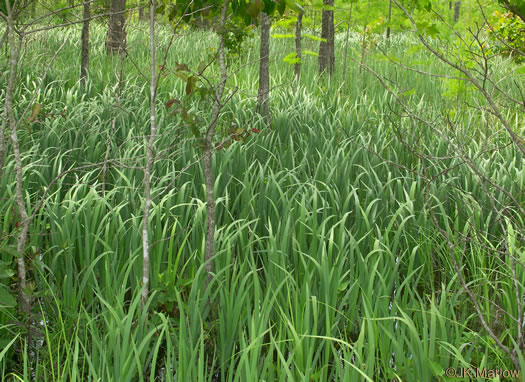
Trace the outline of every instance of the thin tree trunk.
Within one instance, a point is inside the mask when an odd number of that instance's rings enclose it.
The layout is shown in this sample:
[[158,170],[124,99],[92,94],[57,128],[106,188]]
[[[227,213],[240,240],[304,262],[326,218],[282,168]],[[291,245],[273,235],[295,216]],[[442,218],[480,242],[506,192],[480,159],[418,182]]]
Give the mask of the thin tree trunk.
[[386,32],[386,36],[387,40],[390,39],[391,29],[390,25],[391,21],[391,16],[392,4],[392,0],[389,0],[388,15],[388,26]]
[[[211,120],[206,133],[204,145],[205,151],[203,160],[204,164],[204,171],[206,190],[207,212],[207,230],[205,248],[205,266],[207,274],[207,279],[206,286],[211,281],[213,269],[212,259],[214,254],[215,213],[216,207],[214,195],[214,177],[212,165],[212,156],[214,149],[213,140],[220,111],[223,106],[221,102],[225,87],[227,78],[227,69],[225,59],[225,52],[224,35],[219,32],[219,45],[218,56],[220,72],[220,82],[215,95],[215,99],[212,110]],[[229,3],[229,0],[225,0],[220,19],[219,31],[224,28],[226,21],[226,16]]]
[[258,99],[257,99],[259,111],[263,117],[267,126],[271,127],[271,120],[269,104],[269,71],[270,27],[270,17],[265,13],[261,11],[261,32],[260,53],[259,80]]
[[150,83],[150,135],[147,147],[146,157],[145,180],[145,201],[142,238],[143,244],[143,273],[142,282],[143,286],[142,297],[142,306],[144,309],[149,293],[149,264],[150,260],[149,237],[149,219],[151,204],[151,170],[154,162],[153,153],[153,149],[156,136],[156,70],[155,55],[156,51],[155,44],[155,0],[150,0],[150,17],[149,21],[150,31],[150,70],[151,74]]
[[145,6],[142,1],[140,1],[138,10],[139,20],[144,20],[146,19],[145,14],[145,9],[144,11]]
[[20,35],[15,43],[14,15],[15,11],[11,6],[9,1],[6,1],[7,11],[8,33],[8,38],[10,49],[10,68],[6,92],[5,105],[5,112],[10,131],[10,137],[13,147],[13,152],[15,161],[16,175],[16,199],[21,228],[17,238],[17,251],[20,257],[17,259],[18,273],[18,290],[20,307],[22,312],[29,316],[30,312],[30,298],[27,294],[26,289],[26,275],[25,248],[30,221],[25,207],[23,185],[23,168],[16,127],[17,123],[15,118],[13,106],[13,96],[15,88],[16,77],[23,37]]
[[[320,42],[319,55],[319,59],[318,63],[319,67],[319,73],[321,74],[326,71],[331,75],[334,73],[335,65],[335,52],[334,19],[333,10],[322,10],[322,33],[321,37],[327,41]],[[329,6],[334,6],[334,0],[323,0],[323,4]]]
[[298,82],[300,78],[302,59],[302,44],[301,46],[302,38],[302,25],[303,13],[301,10],[297,16],[295,41],[296,45],[296,57],[299,61],[295,64],[294,69],[295,78]]
[[456,1],[454,5],[454,15],[453,22],[455,23],[459,20],[460,14],[461,1]]
[[363,27],[362,42],[362,48],[360,66],[360,74],[365,63],[366,51],[367,35],[367,31],[366,26],[368,22],[368,19],[370,7],[370,0],[368,0],[367,4],[367,8],[365,18],[365,26]]
[[[0,177],[1,179],[4,165],[6,147],[5,136],[5,130],[7,126],[7,109],[5,106],[2,115],[2,122],[0,128]],[[0,49],[2,48],[5,41],[7,41],[9,29],[7,27],[0,41]]]
[[[5,106],[2,115],[2,122],[0,128],[0,179],[2,175],[4,164],[6,148],[5,135],[5,130],[7,126],[7,120],[8,118],[7,113],[7,109]],[[6,42],[6,49],[8,45],[7,40],[8,42],[9,31],[9,27],[7,27],[0,41],[0,50]],[[6,54],[7,56],[7,51]]]
[[89,64],[89,32],[91,13],[91,1],[84,1],[83,8],[83,24],[81,38],[81,62],[80,79],[83,84],[87,80]]
[[0,179],[2,176],[3,170],[5,157],[6,147],[5,137],[5,133],[4,132],[7,125],[7,108],[4,108],[4,112],[2,114],[2,122],[0,128]]
[[350,7],[347,26],[346,33],[345,47],[344,54],[343,74],[342,75],[343,81],[346,81],[347,62],[348,57],[349,39],[349,35],[351,23],[352,13],[353,3],[350,3]]
[[125,17],[126,0],[110,0],[110,11],[106,43],[106,47],[108,54],[121,53],[125,51],[126,47]]

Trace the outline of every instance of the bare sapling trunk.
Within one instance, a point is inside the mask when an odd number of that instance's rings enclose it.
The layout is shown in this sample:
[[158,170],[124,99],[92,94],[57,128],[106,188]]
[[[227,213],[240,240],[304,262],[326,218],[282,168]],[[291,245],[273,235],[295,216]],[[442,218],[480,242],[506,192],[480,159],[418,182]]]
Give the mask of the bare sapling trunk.
[[0,179],[2,176],[3,170],[5,157],[6,147],[5,137],[5,133],[4,133],[7,126],[7,122],[8,118],[7,113],[7,107],[5,107],[3,112],[2,115],[2,119],[0,129]]
[[106,43],[107,54],[122,53],[126,50],[126,45],[125,16],[126,0],[110,0],[110,10],[108,28]]
[[14,112],[13,97],[16,81],[16,77],[23,37],[23,35],[19,35],[17,39],[15,37],[15,11],[8,0],[6,1],[7,11],[8,33],[8,42],[10,49],[10,61],[8,82],[6,91],[5,106],[5,113],[10,133],[10,139],[12,143],[16,172],[16,201],[20,220],[19,224],[20,230],[17,237],[17,251],[19,256],[17,260],[18,276],[18,291],[20,308],[22,312],[29,316],[31,308],[30,299],[27,293],[26,275],[25,249],[29,227],[30,220],[28,216],[24,200],[23,179],[23,166],[18,139],[17,130],[17,123]]
[[[331,75],[334,73],[335,67],[335,41],[334,14],[332,9],[323,9],[322,14],[322,32],[321,36],[325,41],[320,42],[319,55],[319,60],[318,62],[320,74],[327,72]],[[334,0],[323,0],[323,4],[332,8],[334,4]]]
[[144,309],[149,293],[149,264],[150,260],[149,233],[149,220],[151,204],[151,172],[154,161],[153,154],[153,149],[157,131],[156,120],[156,72],[155,55],[156,51],[155,40],[155,0],[150,0],[150,17],[149,21],[150,31],[150,119],[150,134],[146,150],[146,163],[144,179],[144,186],[145,200],[142,237],[143,247],[143,263],[142,282],[143,286],[142,295],[142,306]]
[[88,76],[89,60],[89,32],[91,13],[91,1],[84,1],[83,6],[83,22],[81,38],[81,60],[80,79],[83,84],[86,81]]
[[299,60],[295,63],[294,70],[295,78],[298,82],[300,78],[302,59],[302,23],[304,11],[303,13],[302,11],[297,15],[297,19],[295,33],[296,55],[297,60]]
[[[6,147],[5,136],[5,130],[7,126],[7,109],[4,107],[2,114],[2,119],[0,127],[0,179],[2,175],[5,156]],[[7,26],[0,39],[0,50],[2,49],[4,44],[8,41],[8,35],[9,29]],[[6,53],[7,56],[7,50]],[[6,47],[7,49],[7,44]]]
[[212,110],[211,120],[206,132],[204,144],[204,156],[203,160],[206,191],[207,213],[207,228],[205,248],[205,267],[207,275],[206,287],[212,278],[213,268],[212,260],[214,253],[215,214],[216,207],[214,195],[214,176],[212,166],[212,155],[214,150],[213,141],[220,111],[222,107],[222,98],[225,88],[227,77],[227,70],[225,58],[224,30],[229,0],[224,2],[220,18],[219,33],[219,44],[218,57],[220,72],[220,81],[217,89],[215,93],[215,98]]
[[268,127],[271,127],[271,119],[269,103],[270,81],[269,67],[270,39],[270,17],[265,13],[261,11],[261,40],[260,45],[259,78],[259,85],[257,102],[259,111]]
[[4,132],[7,125],[7,110],[8,109],[4,108],[4,112],[2,114],[2,120],[0,128],[0,179],[2,176],[3,170],[5,157],[6,147],[5,137],[5,133]]
[[[5,134],[5,130],[7,126],[7,108],[4,108],[2,115],[2,119],[0,129],[0,178],[1,178],[3,170],[6,149]],[[0,41],[0,49],[2,49],[4,44],[8,39],[9,31],[9,27],[7,27],[4,32]],[[7,44],[6,47],[7,49]]]

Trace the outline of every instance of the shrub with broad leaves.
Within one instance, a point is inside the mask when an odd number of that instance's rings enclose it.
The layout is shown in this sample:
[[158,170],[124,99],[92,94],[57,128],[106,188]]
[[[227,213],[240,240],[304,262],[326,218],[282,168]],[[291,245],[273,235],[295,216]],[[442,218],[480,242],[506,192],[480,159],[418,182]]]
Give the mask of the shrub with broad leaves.
[[495,11],[492,15],[491,25],[488,28],[488,34],[490,38],[494,43],[495,50],[502,55],[514,57],[519,63],[525,60],[525,22],[512,13],[502,13]]

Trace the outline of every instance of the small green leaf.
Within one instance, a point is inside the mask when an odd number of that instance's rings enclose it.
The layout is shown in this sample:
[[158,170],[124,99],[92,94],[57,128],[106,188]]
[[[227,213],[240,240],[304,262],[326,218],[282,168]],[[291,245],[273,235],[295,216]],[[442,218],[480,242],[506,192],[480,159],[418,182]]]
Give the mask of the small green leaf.
[[308,50],[304,50],[306,51],[303,51],[303,55],[304,54],[316,57],[320,56],[318,54],[318,53]]
[[186,95],[190,95],[193,91],[196,83],[198,79],[194,76],[190,76],[192,77],[189,77],[186,86]]
[[168,19],[171,21],[172,21],[176,18],[177,14],[177,7],[172,7],[168,15]]
[[406,91],[401,94],[405,97],[407,97],[415,93],[415,89],[412,88],[412,89]]
[[35,121],[38,115],[42,109],[42,104],[34,104],[32,108],[32,112],[31,116],[26,119],[27,124],[28,123],[31,123]]
[[276,38],[295,38],[295,35],[293,34],[272,34],[271,37]]
[[12,295],[7,289],[4,285],[0,285],[0,306],[7,307],[15,307],[17,303],[16,304],[16,299]]
[[4,253],[12,256],[19,259],[20,255],[16,249],[15,247],[10,246],[6,246],[4,247],[0,247],[0,253]]
[[338,288],[339,293],[340,292],[344,292],[343,291],[347,290],[348,286],[349,286],[349,282],[347,281],[342,283],[341,283]]
[[199,90],[197,90],[201,98],[201,101],[205,99],[210,93],[210,92],[206,87],[202,86],[197,89]]
[[0,261],[0,279],[5,278],[11,278],[15,273],[13,270],[9,268],[9,264],[6,262]]
[[182,64],[176,63],[176,69],[177,71],[181,71],[190,72],[190,70],[186,64]]
[[305,10],[301,4],[299,2],[291,0],[286,0],[286,6],[297,13],[304,12]]
[[287,56],[283,58],[283,62],[289,63],[290,64],[294,64],[302,62],[301,61],[299,57],[298,59],[296,52],[294,52],[287,55]]
[[21,334],[17,334],[14,338],[13,337],[9,343],[8,340],[3,339],[0,343],[0,348],[4,350],[0,351],[0,362],[4,359],[5,355],[20,335]]
[[420,21],[422,22],[416,22],[416,28],[419,30],[417,31],[423,32],[428,26],[428,22],[424,21]]
[[187,72],[181,71],[176,71],[175,75],[184,81],[187,82],[189,78],[188,74],[185,73]]
[[156,7],[155,12],[158,15],[163,14],[165,10],[165,4],[161,4],[160,6]]
[[316,41],[325,42],[327,42],[328,41],[324,38],[319,37],[314,35],[306,34],[304,34],[303,37]]
[[437,36],[440,32],[436,25],[437,24],[433,24],[426,28],[426,32],[429,36],[433,37]]

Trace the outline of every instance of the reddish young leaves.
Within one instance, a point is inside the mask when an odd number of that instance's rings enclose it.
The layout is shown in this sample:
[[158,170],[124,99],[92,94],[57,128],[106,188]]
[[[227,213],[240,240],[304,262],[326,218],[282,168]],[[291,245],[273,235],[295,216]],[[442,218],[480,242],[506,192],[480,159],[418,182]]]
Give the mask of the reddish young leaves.
[[168,100],[168,101],[165,106],[166,106],[166,109],[168,109],[175,104],[175,103],[180,104],[180,101],[176,99],[172,99]]

